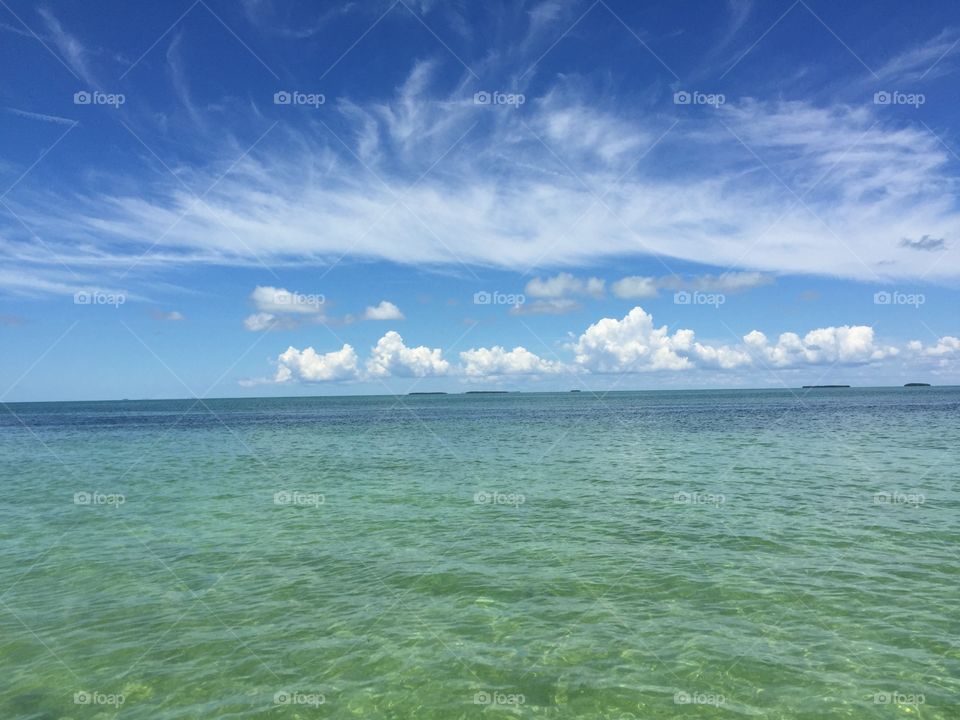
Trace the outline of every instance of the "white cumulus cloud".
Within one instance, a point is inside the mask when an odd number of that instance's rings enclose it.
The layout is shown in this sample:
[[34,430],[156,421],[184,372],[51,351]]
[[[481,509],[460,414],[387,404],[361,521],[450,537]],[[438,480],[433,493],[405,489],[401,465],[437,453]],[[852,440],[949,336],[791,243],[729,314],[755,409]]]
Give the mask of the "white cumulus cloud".
[[680,330],[671,337],[666,326],[655,329],[652,316],[638,306],[634,308],[621,320],[604,318],[590,326],[579,338],[573,347],[576,362],[583,367],[594,372],[640,372],[656,370],[683,370],[693,366],[692,362],[676,350],[689,348],[693,332]]
[[364,318],[368,320],[404,320],[404,315],[396,305],[383,299],[377,306],[368,306],[364,314]]
[[296,292],[270,286],[257,286],[251,294],[250,299],[258,311],[245,318],[244,326],[247,330],[257,332],[266,330],[295,329],[304,321],[321,322],[325,319],[325,297],[321,294],[311,294]]
[[354,348],[348,344],[344,344],[341,350],[320,354],[312,347],[308,347],[301,351],[291,346],[278,357],[278,365],[275,377],[275,382],[284,382],[294,380],[313,382],[354,379],[358,377],[358,359]]
[[611,284],[611,290],[616,297],[623,299],[640,299],[656,297],[658,294],[658,282],[656,278],[640,276],[627,276]]
[[873,328],[868,326],[839,326],[812,330],[802,337],[793,332],[782,333],[776,343],[771,344],[763,332],[753,331],[744,337],[745,344],[753,354],[774,367],[787,367],[806,364],[838,363],[843,364],[862,364],[886,359],[897,355],[899,351],[896,347],[879,345],[876,341]]
[[588,327],[572,346],[577,364],[594,372],[641,372],[663,370],[685,370],[697,368],[717,368],[726,370],[749,366],[782,368],[832,363],[848,365],[866,364],[892,358],[899,353],[898,348],[876,342],[873,328],[866,326],[846,326],[818,328],[801,336],[793,332],[785,332],[772,344],[763,332],[755,330],[744,336],[742,343],[735,345],[713,345],[697,341],[692,330],[680,328],[672,333],[666,326],[656,327],[651,316],[638,305],[620,320],[605,318]]
[[939,338],[936,344],[931,346],[924,345],[922,342],[915,340],[908,343],[908,350],[917,355],[933,358],[946,358],[955,354],[960,355],[960,338],[952,336],[944,336]]
[[269,286],[257,286],[251,294],[251,299],[259,311],[271,313],[306,314],[317,314],[322,313],[325,300],[324,295],[292,292],[284,288],[277,288]]
[[489,348],[478,348],[460,352],[463,374],[472,377],[481,377],[499,375],[531,375],[564,372],[568,370],[562,363],[546,360],[520,346],[508,351],[504,347],[496,346]]
[[386,377],[390,376],[417,377],[444,375],[450,371],[450,364],[442,356],[442,350],[428,348],[424,346],[414,347],[407,347],[399,333],[390,330],[379,340],[366,364],[368,374],[372,377]]

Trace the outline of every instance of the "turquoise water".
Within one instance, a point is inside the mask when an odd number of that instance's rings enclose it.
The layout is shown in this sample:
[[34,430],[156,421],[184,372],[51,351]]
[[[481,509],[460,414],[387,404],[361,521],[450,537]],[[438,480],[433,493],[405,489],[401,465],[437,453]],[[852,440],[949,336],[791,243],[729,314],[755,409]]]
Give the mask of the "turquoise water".
[[0,410],[0,718],[507,718],[960,718],[960,389],[922,389],[571,394],[14,404]]

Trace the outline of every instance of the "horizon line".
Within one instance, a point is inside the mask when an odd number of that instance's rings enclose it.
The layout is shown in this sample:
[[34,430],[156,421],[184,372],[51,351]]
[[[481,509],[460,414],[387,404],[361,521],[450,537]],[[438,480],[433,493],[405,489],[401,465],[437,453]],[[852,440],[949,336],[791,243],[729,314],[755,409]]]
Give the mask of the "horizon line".
[[[906,383],[899,385],[860,386],[820,384],[813,386],[753,387],[733,388],[692,388],[613,390],[592,390],[587,388],[545,391],[515,390],[422,391],[400,393],[381,393],[330,395],[305,395],[253,396],[144,398],[120,398],[73,400],[28,400],[10,401],[0,400],[0,406],[31,404],[72,403],[170,402],[185,401],[260,400],[277,400],[335,398],[390,398],[436,396],[440,395],[452,397],[471,395],[527,395],[540,394],[565,395],[572,394],[603,395],[641,393],[745,392],[761,391],[782,392],[821,390],[877,390],[910,389],[912,384]],[[960,388],[960,385],[935,385],[930,382],[912,386],[945,389]]]

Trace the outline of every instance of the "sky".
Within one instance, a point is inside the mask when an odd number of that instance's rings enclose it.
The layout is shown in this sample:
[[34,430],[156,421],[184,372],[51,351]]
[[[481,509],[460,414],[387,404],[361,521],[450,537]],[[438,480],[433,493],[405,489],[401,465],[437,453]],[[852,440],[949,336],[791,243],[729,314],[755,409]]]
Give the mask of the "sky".
[[156,3],[0,0],[0,401],[406,393],[435,391],[795,387],[806,384],[900,385],[906,382],[960,384],[958,171],[960,167],[960,8],[948,1],[834,3],[821,0],[615,2],[380,0],[347,3],[203,0]]

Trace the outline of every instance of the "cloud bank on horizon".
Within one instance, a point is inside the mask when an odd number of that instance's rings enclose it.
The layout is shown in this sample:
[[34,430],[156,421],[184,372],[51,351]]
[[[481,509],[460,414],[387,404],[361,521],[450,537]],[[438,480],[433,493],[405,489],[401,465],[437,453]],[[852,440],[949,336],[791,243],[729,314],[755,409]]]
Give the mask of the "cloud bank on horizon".
[[364,366],[353,346],[345,342],[340,350],[322,353],[309,346],[301,350],[291,346],[276,358],[276,374],[271,380],[246,381],[250,384],[301,382],[354,381],[391,377],[412,378],[458,376],[469,380],[509,376],[574,375],[583,374],[624,374],[701,369],[735,370],[745,368],[777,369],[816,366],[826,367],[876,364],[906,355],[912,359],[943,365],[960,356],[960,338],[943,336],[933,346],[914,339],[901,348],[878,342],[871,326],[825,327],[811,330],[802,336],[794,332],[784,332],[773,342],[762,331],[750,331],[736,345],[703,343],[697,340],[693,330],[679,329],[671,333],[667,326],[655,327],[653,317],[638,305],[621,319],[603,318],[590,326],[580,335],[566,344],[573,357],[572,362],[543,358],[521,346],[508,350],[501,346],[460,351],[458,365],[444,358],[442,349],[423,346],[409,347],[398,332],[390,329],[376,344]]

